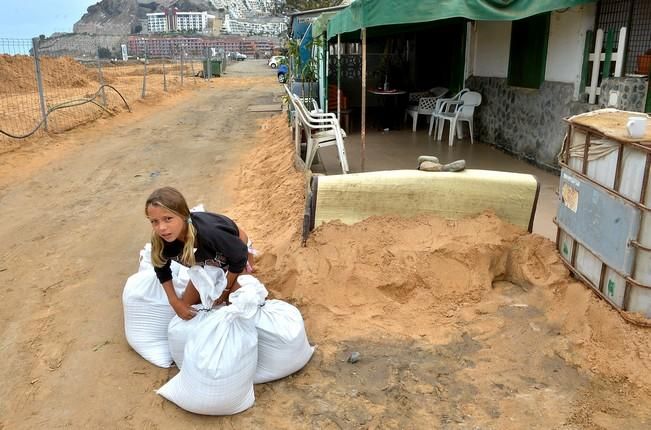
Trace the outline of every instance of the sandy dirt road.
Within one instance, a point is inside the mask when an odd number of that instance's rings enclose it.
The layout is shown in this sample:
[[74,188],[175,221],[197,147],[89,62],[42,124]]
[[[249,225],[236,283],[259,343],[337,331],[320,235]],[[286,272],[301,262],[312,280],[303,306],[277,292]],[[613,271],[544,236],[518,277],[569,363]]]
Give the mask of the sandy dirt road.
[[[140,407],[123,390],[147,393],[144,405],[152,403],[151,388],[168,378],[168,372],[156,370],[154,380],[134,372],[138,368],[152,370],[125,348],[121,316],[121,291],[125,278],[137,269],[137,252],[148,239],[148,229],[143,210],[144,198],[155,187],[174,184],[195,200],[216,211],[223,210],[232,191],[221,182],[226,171],[237,167],[239,156],[255,142],[256,120],[269,114],[247,113],[248,105],[269,103],[278,97],[279,88],[271,73],[246,78],[246,62],[235,66],[228,83],[218,80],[202,89],[171,97],[161,106],[137,106],[134,113],[98,122],[51,139],[47,143],[33,142],[26,149],[4,156],[0,196],[3,216],[13,221],[1,224],[0,233],[3,242],[0,267],[2,306],[0,313],[2,338],[0,350],[8,357],[0,370],[0,421],[8,428],[79,426],[119,423]],[[135,378],[126,384],[114,377],[126,371]],[[124,358],[135,360],[133,370],[125,368]],[[237,66],[245,70],[238,74]]]
[[[0,429],[59,428],[173,429],[178,428],[416,429],[645,429],[651,427],[651,342],[648,329],[632,326],[567,273],[550,241],[505,224],[490,213],[455,222],[434,217],[369,219],[353,227],[333,222],[315,230],[304,249],[299,243],[303,198],[303,175],[292,168],[292,141],[283,116],[247,112],[247,105],[271,103],[281,92],[264,63],[246,61],[233,66],[227,76],[191,93],[175,95],[160,106],[140,106],[134,114],[103,120],[43,142],[37,142],[2,157],[0,250],[0,351],[4,356],[0,372]],[[281,381],[255,386],[256,406],[234,417],[204,417],[188,413],[154,394],[177,370],[155,368],[131,350],[124,339],[121,296],[126,278],[137,270],[138,251],[148,239],[149,227],[143,215],[143,201],[151,190],[162,185],[177,185],[192,203],[203,202],[209,210],[226,212],[248,229],[262,251],[256,272],[275,298],[287,300],[302,310],[310,339],[318,348],[306,369]],[[361,360],[353,365],[345,361],[352,351],[360,352]]]

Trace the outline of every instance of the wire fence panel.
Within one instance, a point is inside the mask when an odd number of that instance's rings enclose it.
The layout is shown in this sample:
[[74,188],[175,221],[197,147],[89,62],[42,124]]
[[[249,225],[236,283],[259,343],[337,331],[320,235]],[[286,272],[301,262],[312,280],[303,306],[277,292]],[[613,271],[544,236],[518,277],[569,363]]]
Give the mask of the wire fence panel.
[[[0,130],[15,136],[23,136],[33,131],[41,120],[40,107],[34,60],[29,54],[32,47],[32,41],[28,39],[0,39],[0,49],[7,54],[0,55]],[[11,139],[7,136],[0,133],[0,142]]]
[[51,57],[44,55],[40,56],[43,81],[43,88],[47,111],[49,114],[47,119],[48,131],[55,132],[61,132],[73,128],[78,125],[99,118],[102,113],[102,108],[98,106],[98,92],[100,88],[99,78],[95,67],[82,64],[69,57]]
[[[0,39],[0,59],[0,145],[5,144],[0,150],[8,148],[7,144],[31,134],[39,135],[45,132],[62,132],[105,115],[126,111],[137,99],[164,97],[167,93],[179,90],[185,86],[195,85],[204,77],[206,65],[214,65],[209,59],[221,61],[221,72],[225,68],[226,57],[210,49],[189,49],[180,42],[169,41],[162,52],[155,44],[149,47],[147,38],[142,40],[140,51],[131,57],[105,58],[113,53],[101,45],[105,39],[99,38],[84,40],[84,47],[71,46],[68,40],[64,48],[47,39]],[[96,55],[78,54],[83,51],[88,52],[88,44],[97,43]],[[154,57],[148,57],[147,49],[158,54]],[[208,78],[220,74],[213,70]],[[72,53],[76,58],[65,54]]]
[[[622,27],[627,27],[626,64],[624,72],[632,74],[641,72],[638,64],[638,60],[640,56],[644,55],[647,50],[651,48],[651,1],[647,0],[601,0],[598,4],[598,11],[596,19],[596,28],[601,28],[606,31],[612,29],[617,30]],[[615,32],[615,44],[618,44],[618,34]]]

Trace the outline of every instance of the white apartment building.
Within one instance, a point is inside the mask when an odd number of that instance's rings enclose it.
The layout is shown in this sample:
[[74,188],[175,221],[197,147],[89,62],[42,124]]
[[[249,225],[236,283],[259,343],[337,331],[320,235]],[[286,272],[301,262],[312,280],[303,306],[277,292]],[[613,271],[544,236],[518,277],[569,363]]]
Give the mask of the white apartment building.
[[168,25],[165,13],[159,12],[161,13],[147,13],[147,29],[148,33],[160,33],[169,31],[168,29]]
[[190,31],[203,32],[212,29],[211,23],[216,17],[205,12],[181,12],[174,10],[167,10],[166,12],[150,13],[147,14],[147,29],[149,33],[161,33],[175,31]]
[[256,22],[232,19],[227,15],[226,15],[221,27],[221,33],[228,34],[247,35],[252,34],[276,36],[287,31],[287,22]]
[[208,27],[210,21],[215,19],[215,15],[211,15],[204,11],[205,12],[176,12],[176,29],[180,31],[205,31]]

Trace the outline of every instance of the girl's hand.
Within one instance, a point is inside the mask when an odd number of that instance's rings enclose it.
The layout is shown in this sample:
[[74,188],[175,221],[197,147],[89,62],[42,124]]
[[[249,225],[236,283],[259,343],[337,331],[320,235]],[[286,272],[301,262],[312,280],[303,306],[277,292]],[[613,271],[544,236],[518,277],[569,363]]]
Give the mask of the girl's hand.
[[227,305],[231,303],[229,302],[228,301],[228,295],[222,294],[219,298],[214,301],[212,307],[214,308],[219,306],[225,303]]
[[196,314],[196,310],[182,301],[181,300],[177,300],[170,304],[174,310],[179,317],[184,320],[189,320],[193,318]]
[[225,289],[217,300],[214,301],[213,306],[214,307],[218,306],[224,303],[228,305],[230,303],[228,299],[230,294],[240,288],[240,286],[236,281],[231,287],[230,289]]
[[229,299],[230,291],[228,290],[224,290],[220,297],[216,300],[213,303],[213,308],[225,303],[227,305],[231,303],[227,300]]

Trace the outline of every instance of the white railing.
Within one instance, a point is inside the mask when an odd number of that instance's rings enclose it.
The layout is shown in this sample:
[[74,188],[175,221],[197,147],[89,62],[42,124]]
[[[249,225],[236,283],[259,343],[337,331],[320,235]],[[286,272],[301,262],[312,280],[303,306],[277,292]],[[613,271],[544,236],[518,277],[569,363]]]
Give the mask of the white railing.
[[600,76],[603,78],[610,76],[610,67],[606,70],[607,63],[602,66],[602,62],[614,62],[615,66],[613,77],[621,77],[624,64],[624,59],[627,29],[623,26],[619,32],[618,46],[616,52],[612,51],[613,45],[608,43],[603,53],[604,31],[599,28],[596,33],[594,49],[588,56],[588,62],[592,62],[590,85],[585,87],[585,93],[589,95],[588,100],[589,104],[596,104],[596,95],[600,95]]

